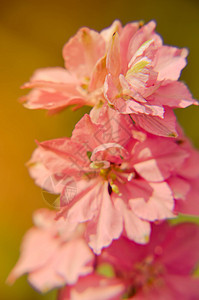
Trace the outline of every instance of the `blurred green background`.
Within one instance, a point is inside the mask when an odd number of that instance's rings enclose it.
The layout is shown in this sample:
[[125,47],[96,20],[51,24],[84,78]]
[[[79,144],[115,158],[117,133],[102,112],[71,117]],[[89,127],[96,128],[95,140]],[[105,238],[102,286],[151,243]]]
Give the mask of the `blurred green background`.
[[[32,224],[31,218],[33,210],[47,206],[42,199],[40,188],[36,187],[26,171],[25,163],[30,157],[33,150],[36,146],[34,140],[43,140],[70,135],[75,124],[88,109],[84,109],[74,113],[69,109],[54,117],[47,117],[45,111],[31,111],[24,108],[17,100],[24,92],[18,88],[27,81],[35,69],[42,67],[55,66],[63,66],[61,52],[63,46],[71,36],[75,34],[79,27],[86,26],[99,30],[110,25],[115,18],[120,19],[123,24],[136,20],[142,20],[146,22],[154,18],[157,22],[157,30],[163,37],[166,44],[189,48],[190,52],[188,60],[188,65],[182,74],[182,79],[187,83],[195,98],[199,99],[199,83],[198,79],[199,61],[199,41],[198,37],[199,21],[199,0],[169,0],[165,1],[151,0],[136,1],[132,0],[109,0],[93,1],[89,0],[79,1],[75,0],[69,1],[58,0],[54,1],[0,0],[0,31],[1,45],[0,49],[1,65],[0,79],[1,85],[1,102],[0,133],[1,139],[0,156],[1,170],[0,174],[1,192],[1,212],[0,221],[1,235],[0,239],[1,277],[0,299],[4,300],[11,299],[20,300],[55,299],[55,291],[42,296],[34,291],[27,283],[25,277],[20,279],[11,287],[5,284],[5,279],[19,256],[19,249],[22,237],[25,232]],[[197,107],[191,107],[177,112],[178,118],[188,136],[193,140],[195,146],[199,147],[199,111]]]

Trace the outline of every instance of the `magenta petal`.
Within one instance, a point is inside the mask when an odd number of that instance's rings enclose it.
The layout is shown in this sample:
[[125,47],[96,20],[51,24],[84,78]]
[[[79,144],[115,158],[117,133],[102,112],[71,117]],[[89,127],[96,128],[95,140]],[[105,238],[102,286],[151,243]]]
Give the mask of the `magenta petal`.
[[78,300],[117,300],[121,298],[125,290],[125,286],[123,282],[121,280],[114,278],[108,278],[93,274],[89,276],[81,278],[75,286],[67,287],[61,291],[60,291],[59,295],[58,300],[71,300],[69,299]]
[[169,232],[167,234],[164,242],[162,245],[164,253],[161,258],[161,260],[164,264],[169,272],[173,274],[187,275],[192,272],[196,264],[199,259],[199,227],[194,224],[185,224],[187,223],[171,227]]
[[199,280],[198,278],[194,278],[190,276],[182,276],[168,275],[166,276],[165,277],[165,282],[167,286],[167,291],[171,293],[173,297],[169,299],[171,299],[171,300],[175,299],[192,300],[198,300],[199,298]]

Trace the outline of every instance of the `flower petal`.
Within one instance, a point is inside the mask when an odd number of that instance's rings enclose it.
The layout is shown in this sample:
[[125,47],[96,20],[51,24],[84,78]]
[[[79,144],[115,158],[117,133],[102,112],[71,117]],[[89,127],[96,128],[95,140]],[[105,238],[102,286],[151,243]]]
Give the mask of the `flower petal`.
[[173,198],[172,193],[168,185],[164,182],[160,183],[152,183],[149,185],[153,188],[153,192],[151,196],[148,201],[146,201],[142,198],[132,199],[129,201],[129,204],[134,213],[139,217],[145,220],[153,221],[158,220],[162,220],[168,218],[173,218],[176,216],[172,213],[174,206],[174,202]]
[[158,73],[158,79],[159,81],[167,79],[174,80],[178,80],[179,77],[182,70],[186,65],[186,58],[188,54],[188,50],[184,48],[185,49],[180,49],[173,47],[165,46],[163,46],[157,50],[156,57],[155,69]]
[[86,233],[90,246],[96,254],[100,253],[102,248],[109,245],[112,241],[114,239],[118,238],[123,230],[122,217],[119,211],[115,207],[113,202],[108,193],[108,187],[106,183],[103,188],[103,192],[101,192],[101,203],[98,214],[96,216],[95,220],[94,220],[88,224],[87,231]]
[[170,108],[169,110],[165,110],[164,118],[163,119],[159,118],[161,117],[138,114],[133,114],[132,117],[136,124],[137,125],[147,131],[155,135],[169,137],[177,137],[176,124],[176,118],[172,110]]
[[96,63],[100,58],[104,56],[105,52],[105,43],[103,39],[100,34],[95,31],[85,27],[80,29],[75,36],[70,39],[65,45],[63,49],[63,55],[65,62],[65,66],[70,72],[74,74],[79,78],[90,77],[93,69]]

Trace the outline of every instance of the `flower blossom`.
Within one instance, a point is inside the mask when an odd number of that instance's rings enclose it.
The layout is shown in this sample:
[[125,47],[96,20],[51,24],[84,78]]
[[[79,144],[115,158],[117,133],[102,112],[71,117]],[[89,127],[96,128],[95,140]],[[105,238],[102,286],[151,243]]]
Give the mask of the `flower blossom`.
[[[199,299],[198,278],[194,278],[193,271],[199,259],[199,227],[193,224],[183,224],[172,227],[164,220],[174,218],[180,213],[194,215],[199,215],[199,168],[199,153],[185,136],[176,121],[173,109],[184,108],[197,103],[184,83],[179,81],[181,71],[186,66],[187,49],[164,45],[161,37],[155,31],[156,23],[152,21],[144,25],[140,22],[130,23],[123,27],[117,19],[110,27],[99,32],[85,27],[80,29],[65,45],[63,49],[64,67],[38,69],[23,87],[33,89],[23,99],[27,108],[34,109],[46,109],[52,115],[71,105],[76,109],[85,105],[92,107],[90,114],[86,114],[76,125],[70,138],[64,137],[42,142],[37,142],[38,146],[28,163],[29,171],[36,184],[46,191],[60,196],[59,211],[39,210],[34,215],[35,227],[29,230],[23,240],[20,259],[8,277],[8,282],[12,283],[20,276],[27,273],[30,284],[39,291],[44,292],[56,287],[60,288],[58,300],[117,300],[121,299],[150,300]],[[105,264],[111,269],[111,277],[106,276],[102,271]]]
[[127,114],[131,114],[135,123],[145,130],[157,135],[164,136],[177,136],[176,125],[176,119],[173,113],[172,109],[178,107],[183,108],[197,103],[192,97],[188,89],[184,83],[178,81],[181,71],[186,65],[187,50],[164,45],[160,36],[154,32],[156,26],[154,20],[142,26],[140,22],[136,22],[130,23],[123,27],[119,21],[115,21],[109,28],[103,30],[99,33],[88,28],[81,28],[74,37],[73,36],[63,48],[63,56],[65,64],[65,68],[60,67],[40,69],[35,72],[29,83],[26,83],[23,88],[34,88],[27,96],[23,97],[27,107],[33,109],[47,109],[51,114],[59,111],[70,105],[74,105],[78,108],[85,105],[94,106],[98,106],[107,101],[112,108],[117,110],[121,113]]
[[59,294],[58,300],[85,300],[89,299],[96,300],[117,300],[121,299],[150,300],[170,300],[179,299],[188,300],[192,299],[195,300],[199,298],[199,279],[193,276],[193,272],[199,259],[199,226],[187,223],[171,227],[165,222],[159,225],[153,225],[150,242],[146,245],[139,245],[123,237],[113,242],[110,247],[104,249],[102,253],[98,258],[97,270],[107,262],[112,270],[112,278],[93,273],[80,279],[76,284],[62,289]]
[[25,107],[32,109],[47,109],[51,115],[61,110],[70,105],[74,105],[78,108],[85,105],[91,106],[98,105],[100,101],[104,102],[103,89],[106,73],[106,51],[108,42],[113,33],[121,28],[121,25],[119,21],[115,21],[109,28],[103,30],[99,33],[86,27],[80,29],[65,45],[63,49],[63,56],[65,64],[65,68],[57,67],[45,68],[37,70],[33,75],[28,83],[24,84],[22,88],[34,88],[28,95],[23,97],[22,100],[26,102]]
[[[35,151],[29,163],[30,174],[38,185],[55,194],[61,194],[61,206],[63,206],[59,215],[65,217],[70,222],[87,222],[85,234],[89,244],[95,253],[99,253],[103,247],[107,246],[124,231],[128,238],[142,244],[147,242],[150,234],[150,222],[176,217],[174,189],[176,184],[168,184],[169,179],[175,176],[175,169],[180,168],[190,154],[171,138],[167,139],[137,131],[128,115],[122,115],[107,107],[99,116],[98,123],[93,123],[90,117],[86,115],[77,123],[71,138],[62,138],[38,143],[39,147]],[[75,180],[76,186],[76,193],[72,199],[67,197],[67,191]],[[47,184],[49,176],[54,183],[53,187]]]
[[28,231],[25,236],[22,245],[20,258],[13,270],[11,272],[7,280],[8,282],[13,283],[17,278],[26,273],[28,273],[28,279],[33,287],[40,291],[45,292],[53,288],[62,286],[66,284],[73,284],[77,281],[78,277],[89,273],[93,271],[94,256],[83,237],[84,225],[80,224],[70,223],[62,218],[55,220],[56,212],[45,209],[41,209],[34,214],[34,222],[36,226]]
[[163,136],[177,136],[176,128],[176,121],[172,109],[177,107],[182,108],[198,103],[192,97],[188,89],[183,83],[178,81],[180,74],[186,63],[187,50],[163,45],[162,40],[154,31],[156,24],[152,21],[143,26],[132,35],[130,33],[130,24],[125,26],[121,33],[116,32],[112,37],[112,40],[108,49],[107,58],[107,75],[105,81],[105,96],[109,103],[121,113],[131,114],[136,124],[143,128],[151,133]]

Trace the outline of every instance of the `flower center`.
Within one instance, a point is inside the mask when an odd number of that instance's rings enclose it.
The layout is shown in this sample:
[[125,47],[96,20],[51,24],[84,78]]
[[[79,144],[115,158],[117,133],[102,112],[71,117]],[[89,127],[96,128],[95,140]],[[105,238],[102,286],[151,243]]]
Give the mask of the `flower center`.
[[102,178],[104,181],[108,181],[108,191],[111,196],[112,191],[113,192],[120,195],[119,187],[119,183],[124,184],[129,181],[135,178],[136,174],[133,168],[129,164],[129,154],[127,150],[120,145],[116,143],[107,143],[99,146],[94,149],[93,152],[87,151],[87,155],[90,161],[89,167],[90,171],[84,174],[88,179],[95,178],[98,176]]
[[146,292],[153,287],[158,287],[162,285],[163,285],[163,275],[165,271],[164,267],[160,264],[156,262],[154,262],[154,260],[153,256],[148,256],[145,260],[136,264],[133,271],[131,275],[131,278],[132,284],[127,292],[127,294],[128,298],[134,296],[140,289],[144,292]]
[[[91,167],[95,169],[98,169],[98,174],[104,181],[108,181],[109,185],[108,186],[108,191],[111,196],[112,191],[118,194],[119,194],[119,189],[117,185],[113,182],[117,179],[117,174],[115,173],[119,170],[120,170],[118,165],[115,165],[117,164],[106,162],[108,161],[102,162],[95,161],[90,164],[90,168]],[[106,166],[109,165],[109,167]]]

